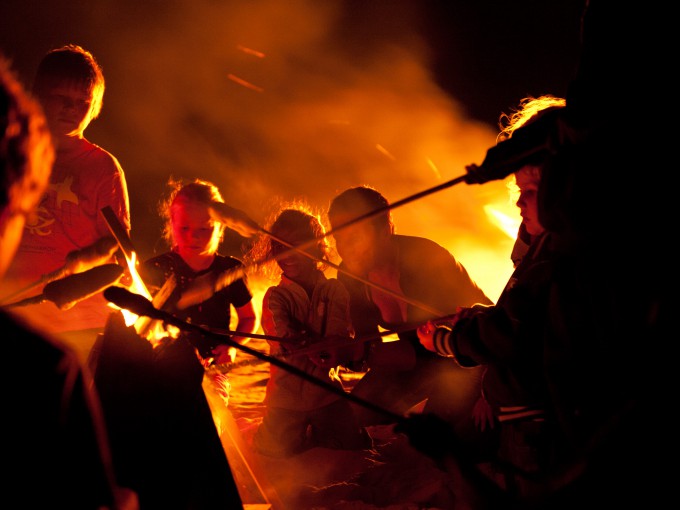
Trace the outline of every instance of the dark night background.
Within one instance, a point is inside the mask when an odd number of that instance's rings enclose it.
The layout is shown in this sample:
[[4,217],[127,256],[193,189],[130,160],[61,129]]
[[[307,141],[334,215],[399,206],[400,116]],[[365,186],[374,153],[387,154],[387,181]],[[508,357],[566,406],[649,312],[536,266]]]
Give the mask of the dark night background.
[[[136,0],[47,1],[5,0],[0,4],[0,48],[27,86],[42,55],[52,47],[76,42],[93,52],[102,66],[107,82],[102,115],[86,130],[86,137],[116,155],[127,174],[135,244],[143,259],[163,249],[156,207],[169,176],[210,179],[220,187],[228,203],[263,223],[277,201],[303,198],[322,213],[335,193],[357,184],[373,184],[392,202],[462,175],[466,163],[480,163],[495,140],[499,115],[512,109],[524,96],[549,93],[564,96],[578,64],[581,16],[586,0],[541,1],[387,0],[383,1],[243,0],[140,1]],[[431,237],[452,250],[493,298],[506,280],[512,239],[489,220],[488,206],[513,216],[504,182],[454,187],[394,211],[398,232]],[[223,248],[238,255],[244,240],[230,232]],[[237,78],[253,85],[250,89],[237,82]]]

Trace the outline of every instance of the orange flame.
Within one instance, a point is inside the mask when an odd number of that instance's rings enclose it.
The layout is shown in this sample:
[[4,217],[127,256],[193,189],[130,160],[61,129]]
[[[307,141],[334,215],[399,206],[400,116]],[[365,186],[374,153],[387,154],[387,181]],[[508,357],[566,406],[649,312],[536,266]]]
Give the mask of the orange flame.
[[[152,299],[136,268],[137,258],[136,252],[132,251],[130,258],[126,257],[126,261],[131,277],[132,283],[129,287],[129,291],[142,295],[148,299]],[[136,322],[139,316],[127,310],[123,309],[122,312],[126,326],[130,326]]]
[[[112,303],[108,303],[112,308],[121,310],[126,326],[134,325],[136,331],[151,343],[153,347],[157,347],[163,339],[169,338],[176,338],[180,332],[177,328],[165,327],[161,321],[154,320],[152,321],[145,317],[141,317],[134,313],[125,309],[121,309]],[[130,257],[126,257],[127,268],[128,267],[132,282],[128,289],[132,292],[143,296],[150,300],[153,299],[151,295],[143,281],[137,269],[137,257],[136,252],[132,251]]]
[[485,205],[484,210],[491,223],[498,227],[502,231],[511,239],[515,239],[521,222],[521,218],[518,214],[516,217],[512,217],[498,210],[490,205]]

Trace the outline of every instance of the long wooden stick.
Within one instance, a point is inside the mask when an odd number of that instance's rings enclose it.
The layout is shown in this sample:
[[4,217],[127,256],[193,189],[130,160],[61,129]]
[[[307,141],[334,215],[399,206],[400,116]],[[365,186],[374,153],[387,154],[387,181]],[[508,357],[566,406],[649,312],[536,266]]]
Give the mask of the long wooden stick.
[[[409,304],[429,312],[436,316],[442,316],[444,313],[424,303],[405,296],[383,286],[364,278],[329,261],[314,256],[305,250],[313,246],[319,240],[316,239],[294,246],[260,226],[241,211],[239,211],[238,218],[233,218],[229,215],[233,208],[224,209],[223,204],[216,203],[211,206],[217,219],[221,219],[230,225],[236,222],[240,222],[247,218],[247,229],[239,229],[247,232],[258,231],[290,249],[279,254],[261,259],[253,262],[247,266],[225,272],[217,279],[213,292],[228,285],[243,276],[249,267],[257,267],[276,260],[294,251],[314,260],[322,263],[358,281]],[[380,208],[370,211],[326,232],[322,237],[327,237],[358,223],[374,217],[401,206],[465,181],[469,178],[469,174],[465,174],[441,184],[414,194]],[[189,297],[185,301],[181,301],[177,305],[183,308],[194,304]]]
[[[275,356],[281,359],[312,354],[316,354],[321,352],[349,346],[358,343],[363,343],[378,340],[388,336],[415,330],[424,323],[410,323],[394,329],[381,331],[377,333],[354,338],[332,339],[318,342],[289,351],[284,354]],[[224,373],[243,366],[248,366],[263,362],[262,360],[255,360],[249,359],[247,360],[211,365],[208,370],[215,370]],[[263,338],[267,340],[285,343],[285,342],[293,340],[269,335],[257,335],[227,330],[210,330],[217,334],[228,336],[238,336],[254,338]],[[432,320],[435,324],[443,323],[455,317],[455,313],[450,315],[442,316]],[[296,343],[300,340],[294,340]]]
[[[315,377],[305,371],[278,358],[271,356],[226,337],[222,338],[225,343],[241,351],[268,362],[309,382],[349,400],[356,404],[391,418],[397,422],[403,421],[404,417],[345,391],[342,387],[335,386],[324,380]],[[104,291],[105,297],[121,308],[125,308],[138,315],[146,315],[153,319],[160,320],[176,327],[183,331],[192,331],[206,336],[216,335],[208,329],[182,320],[173,315],[158,309],[145,297],[131,292],[121,287],[112,286]]]

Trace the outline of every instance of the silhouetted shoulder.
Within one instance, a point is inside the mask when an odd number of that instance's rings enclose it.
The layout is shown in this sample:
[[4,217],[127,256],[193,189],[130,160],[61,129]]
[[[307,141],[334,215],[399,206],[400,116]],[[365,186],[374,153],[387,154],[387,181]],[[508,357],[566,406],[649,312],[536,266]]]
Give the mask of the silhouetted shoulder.
[[215,259],[211,267],[212,270],[222,271],[237,267],[243,266],[243,262],[235,257],[230,256],[216,255]]
[[394,240],[399,248],[399,259],[400,281],[403,290],[406,295],[414,297],[443,313],[454,313],[459,306],[467,307],[477,303],[488,304],[493,303],[470,276],[463,264],[458,261],[452,253],[438,243],[429,239],[416,236],[395,235]]

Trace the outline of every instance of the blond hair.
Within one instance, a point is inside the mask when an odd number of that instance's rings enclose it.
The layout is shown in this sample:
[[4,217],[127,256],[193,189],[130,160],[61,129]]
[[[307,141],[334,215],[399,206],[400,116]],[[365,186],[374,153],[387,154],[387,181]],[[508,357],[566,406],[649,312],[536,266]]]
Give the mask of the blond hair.
[[[218,187],[211,182],[200,179],[196,179],[189,181],[170,177],[168,184],[171,190],[168,196],[159,203],[158,210],[161,217],[164,221],[163,238],[172,246],[173,242],[172,219],[172,209],[174,205],[180,202],[188,202],[200,204],[205,204],[207,208],[211,202],[217,202],[224,203],[224,200],[220,192]],[[219,228],[219,241],[221,241],[223,236],[226,225],[218,222]]]
[[499,124],[500,132],[497,138],[498,142],[508,140],[516,130],[525,125],[536,120],[548,111],[566,106],[566,99],[548,94],[537,97],[528,96],[520,100],[518,107],[513,109],[510,113],[502,113],[499,118]]
[[[514,109],[509,113],[502,113],[499,118],[499,124],[500,132],[497,138],[499,142],[505,141],[511,138],[513,133],[518,129],[537,120],[546,113],[557,108],[562,108],[566,106],[566,99],[549,94],[545,94],[538,97],[528,96],[520,100],[518,107]],[[538,182],[540,180],[542,165],[536,162],[520,169]],[[507,184],[510,199],[513,203],[517,201],[520,192],[514,174]]]
[[92,100],[90,106],[90,117],[95,120],[102,110],[105,87],[105,81],[102,69],[92,53],[78,45],[69,44],[64,46],[50,50],[43,58],[38,67],[34,80],[33,91],[38,97],[42,97],[52,88],[61,84],[80,86],[89,92]]

